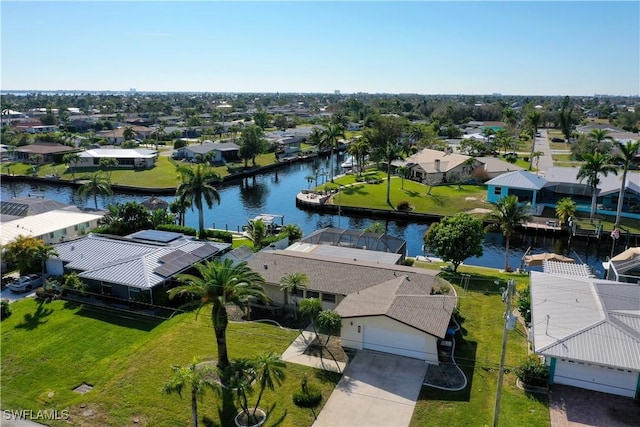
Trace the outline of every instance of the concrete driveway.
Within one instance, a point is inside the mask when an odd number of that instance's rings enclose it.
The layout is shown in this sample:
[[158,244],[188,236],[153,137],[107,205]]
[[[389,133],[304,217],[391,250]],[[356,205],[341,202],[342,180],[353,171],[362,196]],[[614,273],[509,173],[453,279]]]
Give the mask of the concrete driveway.
[[427,364],[420,360],[374,352],[360,350],[348,365],[342,377],[313,425],[315,427],[356,426],[408,426],[427,370]]

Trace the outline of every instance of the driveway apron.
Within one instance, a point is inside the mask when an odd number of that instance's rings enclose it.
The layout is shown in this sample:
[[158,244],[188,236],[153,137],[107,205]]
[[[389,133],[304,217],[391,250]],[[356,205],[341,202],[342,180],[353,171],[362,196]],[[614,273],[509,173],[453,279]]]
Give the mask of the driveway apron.
[[427,370],[427,364],[420,360],[364,350],[360,350],[348,365],[342,377],[326,403],[313,426],[316,427],[355,426],[408,426]]

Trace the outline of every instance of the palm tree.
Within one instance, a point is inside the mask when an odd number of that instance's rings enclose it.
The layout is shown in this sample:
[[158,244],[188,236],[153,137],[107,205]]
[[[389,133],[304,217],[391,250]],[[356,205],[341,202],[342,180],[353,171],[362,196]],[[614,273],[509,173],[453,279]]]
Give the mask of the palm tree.
[[257,219],[253,220],[250,220],[248,225],[246,228],[247,237],[252,241],[254,246],[254,250],[257,251],[262,248],[262,243],[263,239],[267,236],[267,231],[264,223],[262,219]]
[[97,198],[98,195],[104,196],[113,194],[110,181],[108,177],[99,172],[97,172],[90,175],[89,179],[78,189],[78,193],[82,198],[86,195],[92,195],[94,199],[95,209],[98,209]]
[[566,224],[570,217],[574,217],[576,213],[576,203],[570,197],[566,197],[559,200],[556,205],[556,215],[561,223],[562,224]]
[[408,175],[410,169],[406,166],[400,166],[397,168],[397,172],[398,174],[401,178],[402,179],[401,184],[401,188],[404,189],[404,180]]
[[610,172],[617,175],[617,170],[614,166],[607,164],[610,160],[609,156],[596,151],[595,153],[585,153],[583,157],[585,162],[580,168],[577,175],[578,180],[581,182],[586,178],[587,184],[591,187],[592,199],[590,217],[590,222],[593,222],[594,216],[595,215],[598,189],[600,181],[599,175],[602,174],[605,178]]
[[110,157],[102,157],[99,161],[99,166],[101,170],[107,171],[108,176],[109,180],[111,180],[112,168],[118,166],[119,164],[116,158]]
[[223,261],[217,260],[194,264],[198,274],[179,274],[178,279],[184,284],[169,291],[169,295],[171,299],[178,295],[193,295],[197,300],[192,304],[198,306],[198,310],[207,305],[211,305],[211,317],[218,350],[218,368],[223,370],[230,364],[227,350],[226,331],[228,324],[226,305],[230,303],[244,310],[247,306],[249,297],[255,298],[262,302],[266,303],[270,300],[266,295],[263,288],[265,281],[263,277],[249,268],[246,262],[234,264],[229,258]]
[[336,311],[332,310],[322,310],[317,316],[316,321],[319,329],[322,333],[326,335],[326,340],[323,345],[323,346],[327,351],[336,363],[339,370],[339,366],[337,360],[334,355],[331,351],[328,346],[329,341],[332,335],[338,335],[341,328],[341,324],[342,320],[340,315]]
[[596,151],[600,151],[601,147],[600,146],[602,142],[613,139],[608,135],[609,131],[604,129],[599,129],[595,128],[597,129],[592,129],[588,135],[589,139],[590,139],[596,143]]
[[171,213],[177,215],[177,221],[178,225],[184,226],[185,222],[186,210],[191,207],[191,202],[185,199],[181,200],[180,198],[176,198],[170,205],[169,208]]
[[184,388],[191,388],[192,422],[194,427],[198,426],[197,404],[199,399],[201,402],[207,389],[215,389],[215,384],[211,379],[214,371],[202,366],[198,366],[195,359],[187,366],[172,366],[173,375],[171,379],[162,386],[161,392],[168,395],[176,393],[182,398],[182,392]]
[[35,262],[39,263],[41,265],[42,277],[44,277],[46,270],[46,261],[53,257],[57,257],[59,256],[55,248],[50,245],[43,244],[37,246],[33,248],[32,256]]
[[536,135],[538,131],[538,127],[540,123],[541,118],[541,114],[538,110],[534,109],[528,113],[527,117],[527,121],[532,128],[532,134],[533,132],[532,140],[532,144],[530,160],[529,169],[530,171],[532,168],[534,155],[535,151],[535,147]]
[[345,138],[344,129],[342,125],[338,124],[329,124],[322,133],[320,144],[321,147],[330,147],[330,179],[332,183],[334,180],[334,172],[333,159],[334,149],[338,149],[338,144],[339,138]]
[[[294,305],[298,306],[297,305],[297,300],[295,299],[298,289],[307,288],[309,280],[307,275],[304,273],[289,273],[281,278],[280,285],[281,283],[280,289],[284,294],[284,306],[289,304],[288,298],[290,294],[294,297]],[[294,315],[297,320],[297,307],[294,311]]]
[[204,164],[198,164],[193,168],[182,166],[176,166],[181,178],[181,182],[178,187],[176,193],[181,202],[188,201],[191,206],[195,206],[198,210],[199,217],[199,239],[205,239],[204,218],[203,201],[209,209],[213,208],[214,202],[220,204],[220,196],[217,190],[211,183],[219,180],[219,175],[212,171]]
[[317,328],[317,324],[316,320],[318,315],[322,310],[322,301],[318,298],[304,298],[300,303],[300,312],[303,317],[307,317],[311,322],[312,328],[319,344],[321,342]]
[[62,159],[65,164],[69,167],[72,165],[72,178],[75,182],[75,176],[77,163],[80,161],[80,157],[78,153],[74,152],[75,153],[68,153],[64,155]]
[[254,415],[259,406],[264,390],[267,388],[272,391],[275,389],[275,384],[281,385],[285,378],[285,374],[286,364],[280,359],[278,355],[272,352],[258,354],[253,363],[257,375],[257,379],[260,389],[252,415]]
[[125,140],[132,140],[135,138],[136,134],[132,127],[128,126],[123,130],[123,137]]
[[509,264],[509,245],[511,236],[522,222],[526,221],[531,217],[528,213],[529,204],[518,204],[518,198],[514,195],[509,195],[499,199],[493,207],[493,212],[489,214],[487,219],[491,224],[486,228],[489,230],[496,230],[501,232],[505,238],[505,271],[511,271]]
[[409,136],[411,140],[414,144],[418,144],[424,137],[426,133],[424,126],[421,124],[414,124],[411,128],[409,132]]
[[391,205],[390,196],[390,189],[391,169],[393,160],[401,159],[401,153],[402,147],[397,144],[388,141],[381,154],[383,159],[387,165],[387,189],[386,196],[388,205]]
[[347,150],[349,154],[353,156],[356,160],[358,166],[359,174],[363,173],[365,166],[365,161],[366,157],[369,152],[370,147],[368,143],[365,138],[360,138],[351,142]]
[[536,165],[536,173],[538,176],[539,172],[539,163],[540,157],[544,155],[544,152],[540,151],[536,151],[531,153],[531,158],[532,160],[535,159]]
[[615,141],[615,144],[619,151],[619,155],[615,156],[615,160],[622,163],[623,171],[620,192],[617,205],[616,218],[614,228],[619,228],[623,203],[626,186],[626,179],[628,171],[632,163],[636,161],[636,159],[640,152],[640,141],[630,142],[626,144],[619,141]]

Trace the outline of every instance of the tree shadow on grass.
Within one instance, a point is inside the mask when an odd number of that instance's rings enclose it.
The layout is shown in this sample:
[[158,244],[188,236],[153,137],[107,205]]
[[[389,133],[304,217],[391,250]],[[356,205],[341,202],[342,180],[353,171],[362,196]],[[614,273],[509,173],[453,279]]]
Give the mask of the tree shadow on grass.
[[162,323],[162,320],[139,315],[133,312],[116,310],[105,307],[92,306],[82,305],[80,309],[74,314],[106,322],[114,325],[146,331],[150,331],[157,326]]
[[[501,287],[506,289],[507,284],[503,277],[488,275],[477,276],[479,275],[470,274],[469,282],[467,288],[468,291],[482,292],[486,295],[494,295],[499,292]],[[463,273],[441,272],[439,276],[446,280],[459,286],[460,287]]]
[[449,401],[464,401],[468,402],[470,398],[475,371],[475,361],[477,349],[477,343],[474,341],[467,341],[458,336],[456,339],[456,343],[454,357],[458,365],[462,370],[467,380],[467,385],[463,390],[457,391],[447,391],[433,387],[423,386],[418,400]]
[[405,193],[410,197],[419,197],[420,195],[420,193],[416,191],[412,190],[404,190]]
[[431,194],[427,194],[427,197],[431,199],[434,203],[435,205],[440,206],[444,206],[447,199],[447,198],[440,195]]
[[15,326],[16,329],[24,329],[28,331],[34,330],[40,326],[46,324],[48,320],[44,319],[49,316],[53,313],[53,309],[44,307],[44,300],[38,303],[37,310],[33,313],[25,313],[23,322]]

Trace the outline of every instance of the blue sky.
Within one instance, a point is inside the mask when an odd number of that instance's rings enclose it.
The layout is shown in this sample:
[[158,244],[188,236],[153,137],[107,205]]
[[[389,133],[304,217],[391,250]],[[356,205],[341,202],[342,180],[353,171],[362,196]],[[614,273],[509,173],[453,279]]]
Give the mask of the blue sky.
[[591,95],[598,94],[640,95],[640,2],[515,2],[205,2],[59,2],[1,1],[1,90],[111,90],[245,92],[343,92],[449,94]]

